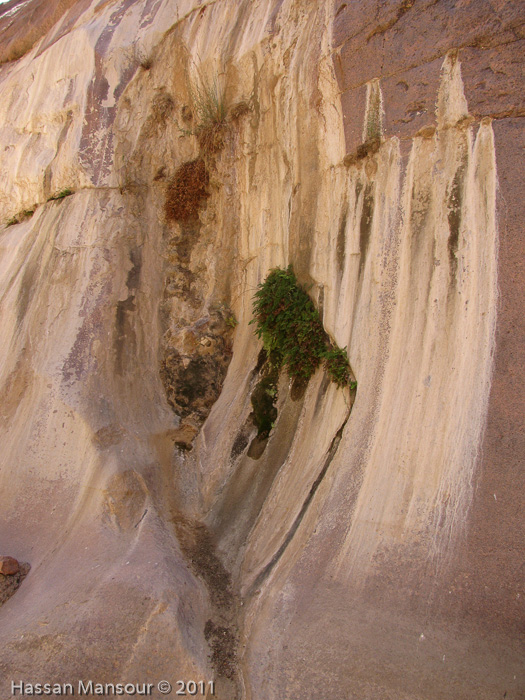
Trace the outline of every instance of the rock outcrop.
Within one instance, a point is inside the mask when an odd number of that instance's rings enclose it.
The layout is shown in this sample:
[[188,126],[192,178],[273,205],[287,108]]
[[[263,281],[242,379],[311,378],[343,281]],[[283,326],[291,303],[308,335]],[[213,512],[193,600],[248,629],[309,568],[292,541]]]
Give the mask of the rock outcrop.
[[[11,682],[94,683],[212,681],[221,700],[343,697],[402,700],[518,700],[523,692],[523,522],[521,510],[524,409],[519,374],[523,364],[523,175],[522,16],[516,3],[412,0],[307,1],[301,0],[13,0],[0,8],[0,172],[0,391],[2,396],[0,474],[0,549],[31,563],[31,573],[0,611],[0,695],[10,698]],[[348,354],[358,392],[337,388],[320,368],[306,385],[276,376],[270,433],[258,435],[252,400],[268,370],[251,321],[253,293],[271,268],[291,265],[319,310],[325,330]]]
[[0,557],[0,606],[8,600],[17,590],[29,572],[30,568],[29,564],[25,563],[20,564],[17,560],[12,557],[6,556]]
[[19,562],[15,558],[8,556],[0,556],[0,573],[4,575],[13,575],[18,573],[20,569]]

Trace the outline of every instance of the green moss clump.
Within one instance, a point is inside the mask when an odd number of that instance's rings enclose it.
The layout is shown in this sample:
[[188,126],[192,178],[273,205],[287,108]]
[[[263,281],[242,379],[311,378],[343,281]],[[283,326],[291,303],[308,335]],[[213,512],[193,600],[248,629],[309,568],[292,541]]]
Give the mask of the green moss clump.
[[346,351],[333,344],[324,329],[318,312],[308,294],[298,283],[291,265],[286,270],[279,268],[271,270],[265,281],[260,284],[254,297],[253,311],[254,319],[250,322],[256,324],[256,334],[261,338],[272,365],[278,368],[284,366],[290,376],[309,380],[319,366],[323,362],[330,377],[339,387],[350,385],[351,375]]

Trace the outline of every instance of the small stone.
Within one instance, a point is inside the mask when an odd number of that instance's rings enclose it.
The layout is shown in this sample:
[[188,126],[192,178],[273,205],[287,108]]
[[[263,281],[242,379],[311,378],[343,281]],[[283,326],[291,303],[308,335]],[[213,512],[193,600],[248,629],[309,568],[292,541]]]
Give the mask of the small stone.
[[20,568],[19,563],[15,558],[8,556],[0,556],[0,573],[6,575],[13,575],[19,572]]

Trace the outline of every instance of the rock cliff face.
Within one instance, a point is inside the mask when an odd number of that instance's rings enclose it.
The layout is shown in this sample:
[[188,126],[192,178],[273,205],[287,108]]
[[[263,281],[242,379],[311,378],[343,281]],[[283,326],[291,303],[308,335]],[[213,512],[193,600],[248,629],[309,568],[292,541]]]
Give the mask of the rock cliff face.
[[[224,700],[302,698],[483,699],[523,697],[523,522],[521,511],[524,410],[519,370],[523,367],[523,171],[522,20],[517,3],[451,1],[159,0],[12,1],[0,8],[0,129],[1,157],[0,227],[1,551],[32,564],[25,582],[0,610],[2,697],[11,697],[11,682],[140,682],[215,681],[215,696]],[[267,438],[256,435],[251,401],[264,368],[251,320],[253,294],[270,269],[291,264],[320,311],[325,329],[347,353],[358,384],[355,396],[318,371],[305,387],[279,377],[276,422]],[[209,125],[198,106],[209,92],[225,105],[225,120]]]

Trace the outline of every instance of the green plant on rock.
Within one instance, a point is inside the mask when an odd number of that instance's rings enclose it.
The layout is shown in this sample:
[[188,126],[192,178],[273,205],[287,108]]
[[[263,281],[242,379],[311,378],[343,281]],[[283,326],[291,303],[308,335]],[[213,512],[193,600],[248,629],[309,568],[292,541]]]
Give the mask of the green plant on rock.
[[253,310],[254,318],[250,323],[256,324],[256,334],[262,341],[271,365],[279,368],[283,365],[290,376],[309,380],[322,361],[331,379],[340,387],[349,386],[351,375],[346,350],[341,349],[331,342],[323,327],[319,314],[308,294],[298,283],[291,265],[286,269],[276,268],[271,270],[265,281],[259,285],[254,297]]
[[351,385],[350,376],[350,367],[346,349],[332,346],[324,352],[324,361],[325,367],[332,381],[336,383],[340,387]]
[[61,200],[65,198],[74,194],[74,191],[68,188],[66,188],[48,198],[47,202],[52,201]]
[[324,338],[325,334],[318,314],[310,298],[298,284],[291,266],[285,270],[277,268],[271,271],[264,283],[260,285],[255,295],[253,307],[254,319],[251,323],[257,323],[256,333],[261,339],[272,364],[276,366],[285,366],[290,376],[298,376],[309,379],[320,364],[325,344]]
[[7,227],[20,223],[32,217],[36,209],[32,209],[30,210],[23,210],[18,213],[7,221],[6,224]]

